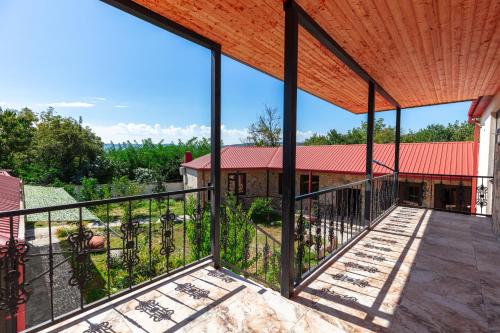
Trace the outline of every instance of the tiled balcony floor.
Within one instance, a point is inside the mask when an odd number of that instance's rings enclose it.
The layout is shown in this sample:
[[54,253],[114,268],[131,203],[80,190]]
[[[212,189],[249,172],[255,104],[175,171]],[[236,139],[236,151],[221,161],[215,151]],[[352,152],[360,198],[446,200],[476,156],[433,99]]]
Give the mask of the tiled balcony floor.
[[291,300],[281,298],[278,294],[232,274],[225,270],[217,272],[207,265],[198,266],[192,270],[128,295],[123,299],[90,311],[47,330],[47,332],[164,332],[174,331],[197,332],[345,332],[387,331],[399,332],[500,332],[500,245],[490,233],[489,219],[400,207],[394,211],[363,238],[348,250]]

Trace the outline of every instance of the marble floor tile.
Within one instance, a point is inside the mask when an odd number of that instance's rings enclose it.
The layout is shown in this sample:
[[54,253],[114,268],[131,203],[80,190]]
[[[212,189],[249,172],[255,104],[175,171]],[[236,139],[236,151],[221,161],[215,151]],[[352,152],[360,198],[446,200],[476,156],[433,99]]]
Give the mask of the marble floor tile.
[[500,332],[500,244],[490,233],[489,219],[421,209],[398,207],[355,244],[337,257],[320,273],[290,299],[283,298],[278,293],[224,269],[216,270],[208,265],[201,265],[101,308],[93,310],[46,330],[46,332],[232,332],[455,332]]

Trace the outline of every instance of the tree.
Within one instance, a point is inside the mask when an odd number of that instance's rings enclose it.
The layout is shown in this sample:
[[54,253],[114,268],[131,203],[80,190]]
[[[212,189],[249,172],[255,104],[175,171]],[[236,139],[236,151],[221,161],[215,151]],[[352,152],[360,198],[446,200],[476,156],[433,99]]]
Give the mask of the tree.
[[454,123],[450,123],[446,126],[439,124],[431,124],[424,128],[417,131],[410,131],[406,134],[402,135],[401,142],[438,142],[461,141],[473,141],[474,124],[470,124],[465,121],[461,122],[457,121]]
[[[456,121],[455,123],[450,123],[446,126],[439,124],[431,124],[417,131],[410,131],[401,135],[401,142],[438,142],[461,141],[472,141],[473,137],[474,125],[463,122]],[[366,143],[367,127],[367,122],[362,122],[359,127],[354,127],[345,134],[339,133],[333,129],[329,131],[326,135],[316,134],[305,140],[305,145],[312,145],[355,144]],[[374,143],[391,143],[395,141],[395,128],[385,124],[382,118],[378,118],[374,125]]]
[[[362,122],[360,126],[352,128],[345,134],[340,133],[333,129],[329,131],[326,135],[322,135],[314,134],[312,137],[305,140],[305,145],[311,145],[326,144],[330,145],[339,144],[357,144],[366,143],[367,137],[367,129],[368,127],[367,122]],[[395,129],[392,127],[385,124],[382,118],[376,120],[374,127],[374,142],[379,143],[385,143],[394,142],[395,135],[394,133]]]
[[100,138],[91,131],[90,127],[84,127],[74,119],[69,117],[62,117],[54,114],[53,109],[49,108],[47,111],[42,113],[33,140],[32,148],[34,155],[34,163],[43,170],[49,170],[46,174],[39,175],[38,182],[45,183],[49,183],[57,179],[67,182],[78,182],[84,177],[88,175],[92,165],[96,163],[98,159],[103,153],[103,144]]
[[258,146],[265,146],[274,147],[279,146],[281,138],[281,128],[279,125],[280,116],[279,118],[276,108],[272,108],[266,105],[265,108],[264,114],[260,115],[258,120],[250,125],[249,131],[249,135],[247,138],[247,142],[253,145]]
[[9,109],[3,110],[0,107],[0,168],[16,170],[25,164],[29,157],[29,148],[36,130],[35,125],[38,117],[29,109],[25,108],[20,111]]

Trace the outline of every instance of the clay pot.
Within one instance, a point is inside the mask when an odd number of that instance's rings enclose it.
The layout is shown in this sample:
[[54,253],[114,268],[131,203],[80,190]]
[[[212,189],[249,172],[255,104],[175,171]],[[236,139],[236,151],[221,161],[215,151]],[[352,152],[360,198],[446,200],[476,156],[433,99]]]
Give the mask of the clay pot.
[[102,249],[104,248],[105,240],[103,236],[96,235],[91,238],[89,244],[91,249]]

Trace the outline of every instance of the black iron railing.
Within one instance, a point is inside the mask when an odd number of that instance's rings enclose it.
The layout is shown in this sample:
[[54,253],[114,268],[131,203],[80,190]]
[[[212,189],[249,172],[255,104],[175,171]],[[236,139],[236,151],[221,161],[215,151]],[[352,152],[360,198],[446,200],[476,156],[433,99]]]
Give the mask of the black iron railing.
[[[26,326],[40,328],[121,295],[125,292],[137,288],[195,264],[210,257],[210,208],[206,200],[211,187],[109,199],[63,205],[6,212],[0,212],[0,221],[10,223],[10,239],[0,247],[0,265],[2,277],[0,281],[0,309],[3,313],[5,332],[17,332],[17,315],[20,311],[26,319]],[[36,225],[35,239],[20,240],[15,237],[15,221],[18,217]]]
[[[303,195],[296,197],[295,252],[295,283],[298,284],[319,268],[330,258],[394,207],[395,203],[395,177],[392,173],[369,180],[368,179],[337,187]],[[366,194],[371,185],[371,204],[369,209],[371,217],[366,215]]]
[[491,216],[492,200],[493,176],[487,176],[447,175],[437,174],[402,173],[399,177],[398,190],[399,199],[398,204],[404,206],[423,207],[438,210],[467,214]]
[[[260,282],[274,289],[279,290],[280,262],[280,255],[281,245],[278,240],[281,235],[281,225],[280,216],[273,216],[276,218],[269,218],[271,213],[276,215],[276,212],[265,212],[259,216],[255,214],[251,204],[249,206],[245,199],[228,196],[222,206],[220,221],[221,227],[221,247],[220,251],[222,263],[236,272],[255,279]],[[266,200],[264,202],[271,199],[262,197],[253,197],[253,200]],[[268,209],[273,209],[269,201]]]

